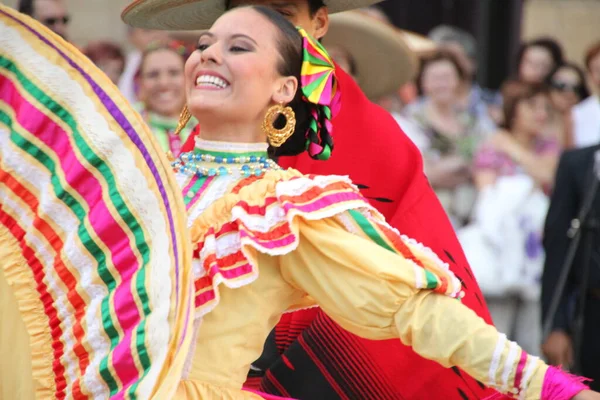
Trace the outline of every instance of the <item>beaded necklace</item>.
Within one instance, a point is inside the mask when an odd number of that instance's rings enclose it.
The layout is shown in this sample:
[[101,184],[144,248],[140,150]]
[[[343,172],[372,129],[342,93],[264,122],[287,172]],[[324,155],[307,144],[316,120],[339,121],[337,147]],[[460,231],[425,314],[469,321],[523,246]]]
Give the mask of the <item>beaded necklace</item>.
[[195,151],[183,153],[172,164],[173,169],[177,172],[183,173],[189,176],[199,176],[203,177],[224,176],[229,175],[243,177],[260,176],[269,170],[281,169],[274,161],[268,158],[266,150],[267,144],[245,144],[207,141],[197,138]]

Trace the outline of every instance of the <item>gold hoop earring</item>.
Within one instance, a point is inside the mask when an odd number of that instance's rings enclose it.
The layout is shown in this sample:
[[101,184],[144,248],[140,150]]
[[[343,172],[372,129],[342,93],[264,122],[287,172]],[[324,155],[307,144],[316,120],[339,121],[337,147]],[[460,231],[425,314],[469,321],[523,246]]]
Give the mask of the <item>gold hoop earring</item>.
[[[280,104],[270,107],[265,116],[262,127],[263,130],[266,134],[269,144],[273,147],[279,147],[285,143],[293,134],[296,126],[296,122],[295,113],[291,107],[284,107]],[[274,124],[279,115],[283,115],[286,120],[285,126],[280,129],[275,128]]]
[[185,105],[179,117],[178,125],[177,126],[174,133],[175,135],[179,135],[189,122],[191,118],[191,114],[189,110],[187,105]]

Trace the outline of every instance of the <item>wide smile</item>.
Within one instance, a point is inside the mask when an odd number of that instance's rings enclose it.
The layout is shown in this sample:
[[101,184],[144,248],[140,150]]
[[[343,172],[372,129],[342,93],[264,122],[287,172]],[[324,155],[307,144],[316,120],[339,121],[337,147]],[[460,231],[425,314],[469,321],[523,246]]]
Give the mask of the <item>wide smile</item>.
[[231,84],[224,79],[225,78],[220,77],[210,74],[201,74],[197,76],[195,83],[195,87],[198,89],[219,90],[227,89]]

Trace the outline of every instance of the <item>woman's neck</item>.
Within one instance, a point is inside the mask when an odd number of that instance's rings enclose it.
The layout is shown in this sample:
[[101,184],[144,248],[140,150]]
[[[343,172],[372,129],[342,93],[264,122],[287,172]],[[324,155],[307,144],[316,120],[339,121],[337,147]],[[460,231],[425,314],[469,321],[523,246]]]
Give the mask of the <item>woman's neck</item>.
[[453,103],[447,102],[439,102],[431,101],[430,104],[433,110],[441,115],[448,116],[454,113],[454,108]]
[[516,141],[520,144],[526,148],[530,148],[534,145],[536,136],[526,131],[519,130],[513,129],[512,134]]
[[219,141],[205,139],[202,132],[200,137],[195,138],[195,146],[196,152],[199,152],[219,156],[241,155],[246,156],[267,156],[268,144],[266,143],[250,143]]
[[201,128],[201,137],[205,140],[217,142],[242,143],[266,143],[265,135],[260,127],[255,128],[249,127],[247,123],[243,124],[225,124],[220,122],[213,124],[201,122],[200,124]]
[[162,115],[165,117],[171,119],[178,119],[180,114],[180,112],[173,112],[175,113],[171,113],[167,115]]

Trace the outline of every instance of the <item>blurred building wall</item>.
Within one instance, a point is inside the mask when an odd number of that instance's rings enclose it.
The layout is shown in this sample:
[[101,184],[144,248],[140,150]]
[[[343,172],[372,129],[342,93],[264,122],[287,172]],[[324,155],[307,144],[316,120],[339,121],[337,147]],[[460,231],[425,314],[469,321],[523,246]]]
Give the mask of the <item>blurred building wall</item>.
[[[600,15],[600,0],[525,0],[522,31],[524,39],[542,35],[560,36],[569,58],[576,62],[581,62],[586,48],[596,40],[600,40],[600,30],[597,25]],[[429,28],[437,22],[430,20],[435,17],[440,22],[453,22],[468,30],[475,31],[480,0],[388,0],[382,3],[398,25],[409,25],[404,28],[416,29],[419,23],[425,28]],[[67,0],[72,17],[72,25],[70,29],[70,35],[75,44],[83,46],[90,40],[109,39],[125,44],[126,29],[120,18],[120,13],[130,0]],[[12,7],[16,6],[17,0],[0,0]]]
[[544,35],[560,38],[569,59],[579,64],[583,64],[584,54],[589,46],[600,39],[600,0],[527,0],[525,4],[523,26],[523,38],[529,38]]
[[[72,18],[70,29],[70,38],[77,46],[84,46],[91,40],[109,39],[125,45],[126,43],[126,28],[120,18],[120,13],[130,1],[126,0],[67,0],[70,14]],[[18,0],[0,0],[2,3],[7,4],[12,7],[16,7]]]

